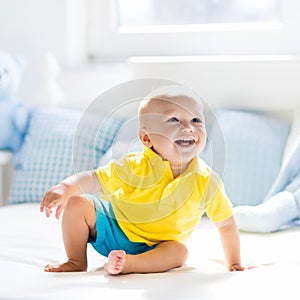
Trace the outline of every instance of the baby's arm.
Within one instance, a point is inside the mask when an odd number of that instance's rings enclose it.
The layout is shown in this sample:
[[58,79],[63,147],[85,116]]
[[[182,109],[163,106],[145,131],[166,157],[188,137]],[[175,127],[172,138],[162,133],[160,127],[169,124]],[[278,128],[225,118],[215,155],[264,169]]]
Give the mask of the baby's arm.
[[224,251],[225,258],[229,271],[243,271],[244,267],[241,266],[240,249],[240,244],[239,233],[234,217],[231,217],[226,220],[222,222],[214,223],[218,229],[221,239]]
[[41,212],[45,211],[47,218],[52,214],[52,211],[56,206],[57,208],[55,216],[58,219],[60,215],[67,203],[70,197],[76,195],[88,193],[92,193],[101,192],[101,187],[95,170],[90,170],[92,171],[87,171],[76,174],[67,178],[58,184],[49,189],[45,194],[42,200],[40,207]]

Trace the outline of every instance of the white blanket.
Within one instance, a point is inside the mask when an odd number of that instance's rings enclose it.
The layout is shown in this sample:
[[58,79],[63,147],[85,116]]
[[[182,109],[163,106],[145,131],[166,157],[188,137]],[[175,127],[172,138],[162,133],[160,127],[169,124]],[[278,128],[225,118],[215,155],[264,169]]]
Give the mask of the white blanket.
[[40,213],[38,204],[24,204],[0,207],[0,299],[57,300],[111,299],[117,297],[122,300],[151,299],[206,299],[300,299],[299,281],[300,261],[300,227],[293,228],[282,232],[270,234],[241,234],[243,265],[258,265],[257,268],[241,272],[230,273],[225,269],[221,244],[216,230],[210,222],[204,218],[190,240],[189,245],[190,255],[186,266],[165,273],[145,274],[135,274],[116,276],[107,275],[102,268],[105,258],[96,253],[92,247],[88,247],[89,266],[87,272],[75,273],[44,273],[43,268],[46,263],[62,262],[66,259],[61,235],[60,222],[53,218],[48,219]]

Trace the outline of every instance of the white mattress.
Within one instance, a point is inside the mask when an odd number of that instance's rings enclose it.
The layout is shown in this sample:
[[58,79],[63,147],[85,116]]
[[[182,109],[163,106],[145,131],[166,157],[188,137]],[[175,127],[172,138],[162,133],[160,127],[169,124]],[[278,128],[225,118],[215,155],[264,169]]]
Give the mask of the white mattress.
[[39,213],[39,204],[23,204],[0,208],[0,299],[6,300],[13,299],[43,300],[48,299],[62,300],[105,299],[116,297],[123,299],[206,299],[299,299],[300,295],[299,281],[300,261],[300,228],[293,228],[280,233],[268,234],[241,234],[242,254],[244,264],[258,265],[258,268],[242,272],[231,273],[226,271],[223,262],[223,254],[217,232],[211,223],[205,219],[200,223],[199,228],[192,237],[189,243],[190,255],[186,266],[165,273],[145,274],[135,274],[116,276],[107,275],[102,268],[105,258],[96,253],[92,248],[88,247],[89,267],[87,272],[77,273],[47,273],[43,271],[44,264],[65,261],[65,257],[60,228],[60,222],[54,218],[48,219]]

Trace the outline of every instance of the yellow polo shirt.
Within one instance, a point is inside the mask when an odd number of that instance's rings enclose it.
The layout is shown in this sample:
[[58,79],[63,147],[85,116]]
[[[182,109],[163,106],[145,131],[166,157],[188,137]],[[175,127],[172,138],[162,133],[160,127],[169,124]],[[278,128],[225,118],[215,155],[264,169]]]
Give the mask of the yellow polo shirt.
[[103,192],[102,198],[111,202],[118,224],[129,239],[134,242],[143,242],[151,246],[167,240],[175,240],[185,243],[197,225],[204,211],[213,222],[221,222],[232,216],[232,206],[224,191],[223,184],[219,177],[198,157],[193,159],[184,173],[174,179],[168,160],[167,162],[149,148],[145,147],[144,151],[139,153],[131,153],[125,156],[118,161],[112,161],[106,165],[98,168],[97,173]]

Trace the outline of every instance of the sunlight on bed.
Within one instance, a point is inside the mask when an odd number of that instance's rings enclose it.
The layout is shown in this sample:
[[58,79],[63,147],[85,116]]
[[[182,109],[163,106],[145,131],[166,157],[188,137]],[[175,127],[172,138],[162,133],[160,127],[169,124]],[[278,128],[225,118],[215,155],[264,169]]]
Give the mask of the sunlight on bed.
[[165,273],[151,274],[133,274],[121,276],[115,276],[107,275],[103,269],[105,258],[96,253],[92,247],[88,247],[89,266],[88,272],[76,273],[45,273],[42,268],[48,263],[56,263],[65,260],[63,244],[61,236],[60,222],[53,218],[48,219],[40,213],[38,204],[20,204],[0,208],[0,280],[1,284],[0,293],[0,299],[31,299],[48,300],[52,299],[61,300],[78,300],[94,298],[118,297],[124,299],[220,299],[283,299],[298,293],[298,280],[295,274],[299,273],[300,257],[300,243],[295,243],[299,238],[300,232],[299,227],[272,234],[241,234],[243,264],[258,267],[244,272],[228,273],[224,265],[222,249],[217,232],[209,220],[203,218],[198,229],[192,236],[189,245],[190,256],[185,266]]

